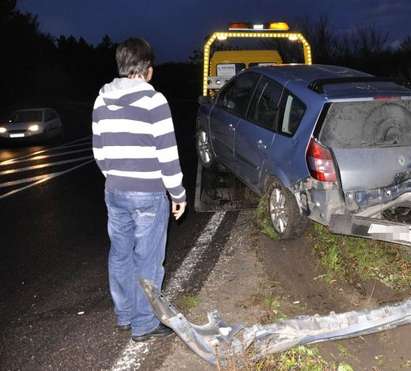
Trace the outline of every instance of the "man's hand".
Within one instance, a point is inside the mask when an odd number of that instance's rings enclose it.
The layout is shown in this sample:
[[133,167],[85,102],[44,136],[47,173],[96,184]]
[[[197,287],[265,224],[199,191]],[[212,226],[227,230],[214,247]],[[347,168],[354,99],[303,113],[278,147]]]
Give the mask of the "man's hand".
[[174,201],[172,201],[172,213],[177,221],[183,214],[185,210],[187,204],[186,202],[182,202],[178,203]]

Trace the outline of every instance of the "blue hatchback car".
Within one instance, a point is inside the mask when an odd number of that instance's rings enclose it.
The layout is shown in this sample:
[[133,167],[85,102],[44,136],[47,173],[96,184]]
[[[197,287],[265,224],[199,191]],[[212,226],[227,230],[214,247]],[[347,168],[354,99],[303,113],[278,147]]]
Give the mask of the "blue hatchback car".
[[308,218],[330,227],[331,231],[410,244],[411,237],[398,236],[395,227],[401,228],[403,224],[395,224],[385,216],[394,209],[411,207],[411,90],[394,82],[344,67],[321,65],[283,65],[270,67],[257,67],[246,70],[231,79],[214,99],[201,99],[198,113],[196,142],[199,160],[204,167],[211,167],[217,163],[223,165],[255,193],[267,196],[267,205],[273,226],[281,238],[292,238],[302,233]]

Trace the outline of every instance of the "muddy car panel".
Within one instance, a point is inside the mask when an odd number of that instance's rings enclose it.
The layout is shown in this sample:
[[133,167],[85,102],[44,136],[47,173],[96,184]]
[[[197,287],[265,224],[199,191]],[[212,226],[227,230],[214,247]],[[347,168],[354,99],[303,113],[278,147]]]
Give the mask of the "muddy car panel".
[[340,170],[341,185],[344,192],[360,189],[368,190],[388,186],[410,176],[411,162],[411,100],[393,100],[389,99],[376,101],[335,103],[331,105],[319,136],[319,141],[332,150]]
[[410,191],[411,167],[411,101],[407,98],[401,99],[381,98],[383,99],[361,102],[341,102],[332,104],[325,119],[318,136],[320,141],[333,151],[339,174],[339,182],[345,201],[345,206],[351,211],[358,211],[378,204],[381,211],[385,208],[384,204]]

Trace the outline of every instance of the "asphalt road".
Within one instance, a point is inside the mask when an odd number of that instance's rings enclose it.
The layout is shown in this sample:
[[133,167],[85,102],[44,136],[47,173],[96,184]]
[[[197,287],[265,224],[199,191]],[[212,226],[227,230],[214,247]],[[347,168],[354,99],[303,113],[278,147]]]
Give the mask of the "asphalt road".
[[[106,212],[103,197],[104,181],[92,159],[89,124],[85,113],[77,114],[67,110],[65,142],[59,143],[0,146],[0,220],[1,224],[0,243],[0,370],[39,370],[110,369],[129,340],[129,334],[117,332],[114,327],[115,323],[107,283],[107,258],[109,243],[106,231]],[[194,134],[193,130],[195,106],[184,109],[185,102],[181,107],[177,105],[173,106],[177,137],[183,170],[190,201],[188,212],[180,223],[170,221],[166,263],[166,281],[170,278],[189,252],[198,236],[210,218],[210,214],[195,214],[192,205],[195,168]],[[215,261],[218,248],[205,258],[195,279],[187,290],[198,288]],[[218,238],[224,239],[224,230]],[[225,227],[228,234],[230,221]],[[155,366],[155,360],[149,363]]]

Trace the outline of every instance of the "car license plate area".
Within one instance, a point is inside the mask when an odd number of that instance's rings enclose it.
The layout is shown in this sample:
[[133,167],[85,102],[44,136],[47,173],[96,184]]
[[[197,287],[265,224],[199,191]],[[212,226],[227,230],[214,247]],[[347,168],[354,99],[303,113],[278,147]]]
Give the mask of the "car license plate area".
[[15,134],[9,134],[10,138],[21,138],[25,136],[25,134],[23,133],[17,133]]

